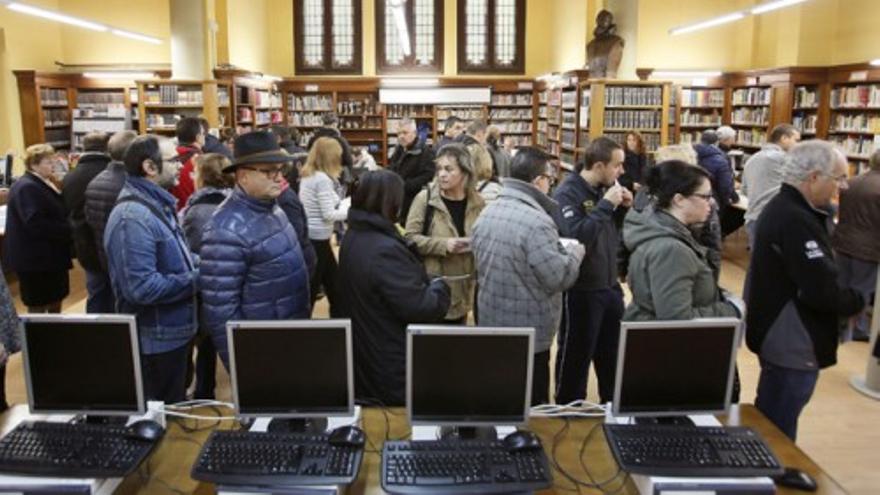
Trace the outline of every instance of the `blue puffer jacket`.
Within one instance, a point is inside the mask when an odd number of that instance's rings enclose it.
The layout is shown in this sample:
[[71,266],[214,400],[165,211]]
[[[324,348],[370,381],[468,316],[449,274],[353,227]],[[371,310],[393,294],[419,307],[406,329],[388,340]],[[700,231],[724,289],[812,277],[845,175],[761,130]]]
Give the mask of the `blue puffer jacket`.
[[693,146],[697,153],[699,165],[705,169],[710,175],[710,181],[714,197],[720,209],[730,204],[738,201],[738,196],[735,191],[733,174],[731,166],[727,156],[721,149],[714,145],[698,144]]
[[[118,312],[136,315],[142,354],[153,354],[167,352],[185,345],[194,334],[197,327],[196,302],[198,274],[176,217],[176,198],[145,178],[129,176],[109,217],[104,236],[104,245],[108,260],[108,270],[116,298]],[[147,203],[150,207],[135,201],[124,201],[128,196]]]
[[228,349],[226,335],[226,323],[230,320],[276,320],[308,318],[310,314],[309,283],[307,269],[295,231],[275,201],[264,201],[249,197],[239,188],[235,188],[230,197],[219,206],[204,230],[201,249],[200,282],[202,286],[202,316],[223,362],[228,366]]

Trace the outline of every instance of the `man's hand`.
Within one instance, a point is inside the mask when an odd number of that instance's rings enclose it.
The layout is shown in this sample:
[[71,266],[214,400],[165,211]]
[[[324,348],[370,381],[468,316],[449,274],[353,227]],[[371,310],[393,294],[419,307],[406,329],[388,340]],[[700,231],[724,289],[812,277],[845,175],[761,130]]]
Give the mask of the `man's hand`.
[[620,183],[615,182],[615,184],[608,189],[605,194],[603,199],[605,199],[612,203],[616,209],[622,203],[626,189],[619,184]]
[[621,205],[627,208],[631,207],[633,203],[633,195],[631,191],[625,188],[621,188],[623,189],[623,197],[621,203]]

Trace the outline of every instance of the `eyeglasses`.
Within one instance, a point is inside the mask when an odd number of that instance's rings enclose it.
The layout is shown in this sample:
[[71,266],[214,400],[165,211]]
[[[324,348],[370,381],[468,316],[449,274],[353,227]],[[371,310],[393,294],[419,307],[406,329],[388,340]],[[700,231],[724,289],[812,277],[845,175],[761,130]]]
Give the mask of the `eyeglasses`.
[[829,174],[821,174],[824,176],[834,180],[839,186],[842,185],[848,185],[848,176],[845,174],[840,176],[836,176]]
[[713,200],[714,196],[710,193],[709,194],[693,193],[691,196],[700,198],[708,202],[709,201]]
[[240,168],[261,173],[269,180],[276,180],[281,174],[284,168],[263,169],[252,167],[241,166]]
[[556,177],[552,175],[548,174],[540,174],[539,177],[543,177],[546,178],[551,186],[555,184],[556,182]]

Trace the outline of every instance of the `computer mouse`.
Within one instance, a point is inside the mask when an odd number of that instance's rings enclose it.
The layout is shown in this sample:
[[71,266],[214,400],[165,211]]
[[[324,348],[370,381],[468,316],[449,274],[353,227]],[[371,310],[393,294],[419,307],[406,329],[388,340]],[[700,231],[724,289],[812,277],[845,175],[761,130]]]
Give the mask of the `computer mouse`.
[[366,440],[366,436],[363,430],[355,426],[343,426],[335,429],[331,432],[328,440],[331,445],[338,446],[350,446],[359,447],[364,445]]
[[524,430],[518,430],[509,434],[504,438],[503,443],[509,452],[515,452],[541,449],[542,445],[539,438],[532,432]]
[[152,441],[160,439],[164,433],[164,428],[157,422],[150,420],[140,420],[129,425],[132,436],[140,439]]
[[785,468],[784,473],[781,475],[773,478],[774,482],[778,485],[805,491],[813,492],[817,490],[817,483],[813,477],[806,473],[796,468]]

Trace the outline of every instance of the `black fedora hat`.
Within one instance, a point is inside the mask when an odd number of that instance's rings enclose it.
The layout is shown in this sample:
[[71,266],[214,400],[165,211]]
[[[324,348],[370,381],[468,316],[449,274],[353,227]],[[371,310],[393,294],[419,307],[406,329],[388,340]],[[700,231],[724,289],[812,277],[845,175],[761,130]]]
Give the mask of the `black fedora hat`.
[[280,148],[275,136],[267,132],[259,131],[254,131],[238,136],[234,142],[234,161],[228,166],[223,169],[223,172],[230,172],[240,165],[259,163],[285,163],[293,161],[293,157],[284,150]]

